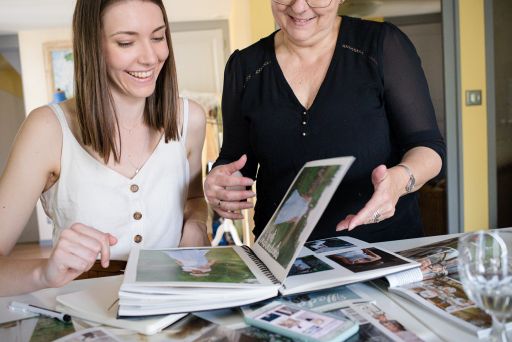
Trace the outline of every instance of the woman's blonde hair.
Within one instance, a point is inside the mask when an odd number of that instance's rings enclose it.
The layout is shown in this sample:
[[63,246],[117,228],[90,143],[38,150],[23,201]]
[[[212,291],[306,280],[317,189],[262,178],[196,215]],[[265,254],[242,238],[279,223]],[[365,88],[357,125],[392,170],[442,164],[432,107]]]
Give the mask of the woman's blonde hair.
[[[77,0],[73,18],[73,53],[74,59],[76,110],[82,144],[89,146],[101,156],[107,164],[111,153],[117,163],[120,159],[121,147],[116,145],[115,133],[119,134],[119,124],[108,79],[107,70],[102,41],[102,19],[105,9],[114,3],[127,0]],[[169,51],[169,56],[163,66],[157,79],[154,93],[146,99],[144,111],[144,121],[148,126],[157,130],[162,130],[166,141],[179,139],[178,120],[178,91],[175,62],[171,40],[168,20],[162,0],[139,0],[154,3],[161,9],[166,28],[165,33]]]

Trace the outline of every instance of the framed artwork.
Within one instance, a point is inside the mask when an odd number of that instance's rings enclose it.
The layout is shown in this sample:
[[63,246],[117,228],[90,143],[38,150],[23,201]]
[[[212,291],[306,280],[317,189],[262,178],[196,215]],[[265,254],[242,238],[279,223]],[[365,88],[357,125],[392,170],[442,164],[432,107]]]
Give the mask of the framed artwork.
[[67,98],[73,97],[74,87],[74,76],[72,47],[72,43],[69,41],[54,41],[52,42],[48,42],[43,45],[48,94],[50,102],[53,100],[53,95],[60,90],[64,92]]

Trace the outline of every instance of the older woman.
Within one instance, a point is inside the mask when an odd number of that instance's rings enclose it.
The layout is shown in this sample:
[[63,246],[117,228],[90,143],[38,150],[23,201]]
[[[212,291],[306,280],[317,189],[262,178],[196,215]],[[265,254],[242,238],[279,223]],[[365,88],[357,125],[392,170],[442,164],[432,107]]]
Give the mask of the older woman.
[[444,142],[439,132],[426,81],[415,49],[406,36],[393,25],[337,16],[340,0],[273,0],[272,7],[274,18],[281,29],[244,50],[234,52],[226,65],[223,99],[224,139],[219,158],[205,182],[205,193],[212,207],[222,216],[235,219],[240,218],[239,210],[253,206],[247,199],[255,195],[245,188],[257,178],[257,201],[255,209],[255,234],[259,236],[298,170],[306,161],[353,154],[355,161],[309,239],[315,239],[346,234],[369,241],[380,241],[416,237],[423,233],[415,191],[440,172],[445,152]]

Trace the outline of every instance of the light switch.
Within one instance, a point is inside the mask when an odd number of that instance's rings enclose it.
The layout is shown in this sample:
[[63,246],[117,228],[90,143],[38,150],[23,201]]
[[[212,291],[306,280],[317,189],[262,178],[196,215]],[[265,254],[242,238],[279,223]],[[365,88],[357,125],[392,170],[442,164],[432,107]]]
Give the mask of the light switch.
[[480,90],[468,90],[465,92],[466,96],[466,101],[465,101],[467,106],[471,106],[480,105],[482,104],[482,91]]

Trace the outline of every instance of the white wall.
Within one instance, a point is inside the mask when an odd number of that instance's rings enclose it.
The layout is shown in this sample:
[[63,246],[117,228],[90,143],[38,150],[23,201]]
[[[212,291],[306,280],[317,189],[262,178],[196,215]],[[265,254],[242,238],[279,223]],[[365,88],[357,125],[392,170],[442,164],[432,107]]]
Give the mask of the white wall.
[[[53,28],[66,27],[71,25],[72,17],[75,1],[71,0],[0,0],[0,34],[13,34],[22,31],[44,28]],[[163,0],[169,15],[170,22],[185,21],[226,19],[230,16],[230,8],[233,2],[244,1],[246,0]]]
[[243,2],[247,0],[167,0],[163,0],[170,22],[194,21],[209,20],[228,19],[231,12],[231,7],[233,2]]
[[47,84],[44,61],[43,44],[47,42],[56,41],[71,40],[71,29],[62,28],[60,29],[32,30],[18,32],[19,44],[22,73],[23,92],[25,101],[25,108],[27,113],[38,107],[49,103]]

